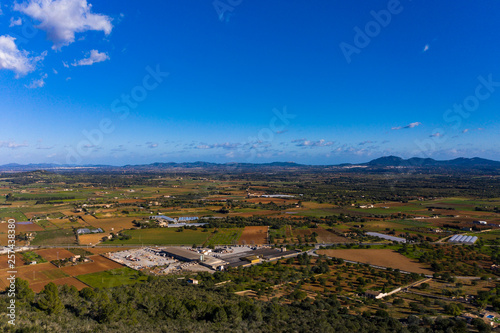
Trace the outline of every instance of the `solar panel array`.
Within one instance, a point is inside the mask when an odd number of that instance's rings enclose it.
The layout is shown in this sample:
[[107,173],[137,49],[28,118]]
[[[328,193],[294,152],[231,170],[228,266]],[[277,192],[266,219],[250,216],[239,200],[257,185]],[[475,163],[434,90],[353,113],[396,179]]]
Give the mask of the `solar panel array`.
[[475,236],[459,235],[458,234],[453,236],[449,239],[449,242],[454,243],[470,244],[470,245],[475,243],[478,239],[479,238]]
[[198,217],[180,217],[179,216],[178,221],[193,221],[198,220]]

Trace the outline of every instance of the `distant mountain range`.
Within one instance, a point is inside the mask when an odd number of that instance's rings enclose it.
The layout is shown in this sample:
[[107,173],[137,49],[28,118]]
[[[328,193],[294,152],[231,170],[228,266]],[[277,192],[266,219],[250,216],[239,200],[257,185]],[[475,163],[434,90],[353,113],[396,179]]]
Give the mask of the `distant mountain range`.
[[44,163],[38,164],[28,164],[24,165],[13,163],[0,165],[0,171],[7,172],[15,172],[41,170],[64,171],[92,170],[97,171],[151,171],[174,170],[200,170],[225,171],[229,172],[234,171],[265,171],[288,170],[327,170],[356,169],[374,170],[400,168],[425,169],[459,169],[463,170],[468,169],[472,170],[476,169],[483,170],[500,170],[500,162],[481,158],[458,158],[451,160],[435,160],[431,158],[422,158],[414,157],[409,159],[405,159],[395,156],[387,156],[378,158],[366,163],[352,164],[348,163],[336,165],[313,165],[299,164],[292,162],[278,162],[257,164],[255,163],[212,163],[208,162],[176,163],[172,162],[166,163],[157,163],[138,165],[112,166],[108,165],[70,165],[48,164]]

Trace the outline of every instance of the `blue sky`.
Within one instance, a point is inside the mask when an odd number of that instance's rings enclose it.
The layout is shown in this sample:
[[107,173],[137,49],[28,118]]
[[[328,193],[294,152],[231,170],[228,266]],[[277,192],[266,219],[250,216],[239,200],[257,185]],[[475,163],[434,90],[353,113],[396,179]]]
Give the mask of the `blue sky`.
[[498,2],[439,1],[297,1],[224,0],[208,1],[161,1],[29,0],[0,3],[0,163],[136,164],[173,161],[250,162],[292,161],[313,164],[334,164],[346,162],[362,162],[386,155],[433,157],[439,159],[476,156],[500,160],[499,136],[500,78],[500,22],[497,18],[500,6]]

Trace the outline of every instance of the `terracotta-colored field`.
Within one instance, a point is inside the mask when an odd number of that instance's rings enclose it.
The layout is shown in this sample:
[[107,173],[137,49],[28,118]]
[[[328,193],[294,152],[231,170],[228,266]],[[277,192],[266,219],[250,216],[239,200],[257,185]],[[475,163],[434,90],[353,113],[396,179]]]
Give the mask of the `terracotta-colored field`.
[[[44,229],[38,225],[33,223],[31,224],[20,224],[16,223],[16,234],[18,234],[22,232],[43,231]],[[1,223],[0,226],[0,233],[8,233],[8,223]]]
[[328,256],[374,265],[385,267],[389,267],[405,271],[417,273],[432,274],[432,272],[418,262],[411,260],[398,253],[388,249],[348,249],[346,250],[320,250],[316,252],[319,254],[324,254]]
[[60,269],[70,276],[75,276],[103,271],[118,268],[124,267],[124,266],[108,259],[99,255],[89,256],[89,258],[94,261],[90,263],[85,263],[74,266],[66,267]]
[[299,203],[297,199],[272,198],[250,198],[245,200],[250,203],[252,203],[259,204],[257,203],[267,204],[271,202],[273,202],[279,205],[282,204],[286,204],[286,205]]
[[81,245],[94,245],[98,243],[102,240],[102,238],[110,234],[108,233],[96,233],[98,234],[93,234],[81,235],[78,237],[80,246]]
[[140,199],[122,199],[117,201],[120,203],[141,203],[146,202],[146,200]]
[[246,217],[259,216],[263,216],[276,215],[277,213],[276,211],[266,210],[256,210],[252,212],[238,213],[230,213],[229,216],[237,216]]
[[[15,268],[17,272],[14,276],[27,280],[30,285],[33,283],[47,283],[53,280],[62,278],[68,276],[64,272],[56,267],[50,263],[44,263],[40,264],[32,265],[27,265],[20,267]],[[8,285],[8,282],[7,278],[11,275],[8,273],[9,269],[4,269],[0,271],[0,288]]]
[[[9,264],[8,259],[9,261],[8,255],[4,255],[0,256],[0,270],[9,268]],[[18,267],[23,266],[25,263],[21,255],[16,253],[15,256],[15,266]]]
[[44,249],[35,251],[35,253],[39,254],[41,257],[48,261],[50,261],[60,259],[65,259],[70,258],[74,256],[74,254],[67,250],[60,248],[53,248],[51,249]]
[[107,233],[112,232],[116,232],[124,229],[128,229],[134,227],[132,221],[138,219],[135,217],[130,217],[110,218],[94,219],[96,218],[88,219],[85,215],[84,219],[91,225],[96,228],[101,228]]
[[[123,266],[99,255],[95,255],[90,257],[94,261],[91,263],[86,263],[68,267],[58,268],[49,262],[35,265],[24,265],[16,268],[16,276],[28,281],[30,287],[36,292],[40,292],[48,282],[53,282],[58,285],[68,284],[74,286],[80,290],[88,286],[73,277],[79,275],[103,271],[116,268],[121,268]],[[0,256],[1,267],[0,272],[0,291],[8,286],[9,282],[7,279],[10,276],[7,264],[7,256]],[[52,258],[57,259],[57,251],[59,251],[59,257],[72,257],[72,253],[63,249],[45,249],[36,251],[40,255],[47,259]],[[23,264],[19,257],[15,263]],[[111,247],[106,252],[112,252]]]
[[264,226],[248,226],[245,227],[239,240],[239,245],[260,245],[267,244],[268,234],[268,228],[270,227]]
[[[57,285],[62,285],[66,284],[72,286],[74,286],[79,290],[89,286],[84,283],[73,277],[67,277],[50,281],[54,283]],[[30,284],[30,288],[35,292],[37,293],[41,291],[45,286],[48,282],[39,282],[41,283],[36,283]]]

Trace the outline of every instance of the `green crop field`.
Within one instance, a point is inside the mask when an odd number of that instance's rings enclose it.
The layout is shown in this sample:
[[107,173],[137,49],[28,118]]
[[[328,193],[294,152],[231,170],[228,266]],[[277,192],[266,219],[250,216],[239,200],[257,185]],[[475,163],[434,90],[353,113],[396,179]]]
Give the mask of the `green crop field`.
[[33,245],[59,245],[72,244],[76,244],[76,238],[72,229],[56,229],[58,230],[37,231],[35,238],[31,243]]
[[77,276],[77,279],[95,288],[103,288],[116,287],[118,286],[135,284],[135,283],[147,281],[147,276],[139,272],[127,267],[123,267],[116,269],[100,272],[82,275]]
[[131,236],[131,238],[126,240],[125,239],[121,240],[117,239],[104,242],[104,244],[128,244],[161,245],[190,245],[194,244],[201,245],[207,240],[211,233],[207,232],[202,232],[202,229],[192,230],[187,229],[179,233],[176,228],[153,228],[151,229],[129,230],[123,232],[123,234]]
[[20,221],[26,221],[27,219],[25,215],[20,211],[16,209],[8,208],[2,208],[0,211],[0,219],[3,219],[12,218],[19,222]]
[[232,228],[228,229],[219,229],[217,233],[212,233],[212,235],[204,245],[206,246],[215,245],[228,245],[237,244],[242,232],[243,228]]

